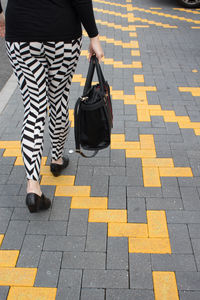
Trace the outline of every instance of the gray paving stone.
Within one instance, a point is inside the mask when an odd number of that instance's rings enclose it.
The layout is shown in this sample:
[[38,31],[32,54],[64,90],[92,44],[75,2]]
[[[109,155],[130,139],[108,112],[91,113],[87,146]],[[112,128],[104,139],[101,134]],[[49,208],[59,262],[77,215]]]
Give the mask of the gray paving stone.
[[10,221],[6,234],[5,234],[3,242],[1,246],[1,249],[9,249],[11,250],[20,249],[23,242],[26,231],[28,224],[28,222],[26,221]]
[[86,244],[86,251],[87,251],[106,252],[107,242],[107,224],[103,223],[88,223],[88,230]]
[[7,230],[9,224],[9,220],[5,221],[7,220],[3,221],[5,220],[0,220],[0,234],[5,234]]
[[194,254],[198,254],[196,255],[200,254],[200,239],[194,238],[196,239],[192,239],[192,243]]
[[84,236],[87,234],[88,218],[88,210],[74,209],[76,210],[70,210],[69,222],[68,224],[67,235],[71,235]]
[[49,219],[53,221],[68,221],[69,217],[69,211],[71,203],[71,197],[55,197],[53,203],[52,201],[52,205],[51,210],[49,210],[50,215]]
[[145,198],[128,198],[127,201],[128,211],[127,209],[128,218],[128,222],[131,223],[145,223],[147,222],[146,215],[146,207]]
[[109,182],[109,186],[139,186],[143,186],[143,181],[142,177],[138,176],[111,176],[108,178],[110,178]]
[[195,291],[199,291],[200,289],[199,280],[200,282],[200,272],[176,272],[176,276],[177,284],[179,290],[187,291],[190,290]]
[[21,208],[15,208],[11,219],[14,220],[22,220],[41,221],[47,221],[49,218],[50,214],[50,210],[36,212],[38,213],[34,214],[29,213],[27,206],[26,208],[19,207]]
[[109,189],[109,193],[108,208],[111,209],[126,209],[127,206],[126,201],[126,187],[122,186],[110,186]]
[[151,254],[152,270],[155,271],[197,271],[194,257],[193,255],[186,254],[188,255],[182,254],[170,254],[172,255],[166,254]]
[[190,237],[193,239],[200,239],[200,224],[190,224],[188,225]]
[[45,236],[39,235],[25,235],[24,242],[23,240],[22,250],[33,251],[42,251]]
[[161,188],[153,187],[127,187],[127,197],[131,198],[135,197],[138,198],[143,197],[141,198],[148,197],[158,197],[158,198],[162,197],[162,192]]
[[128,270],[128,240],[127,238],[117,237],[110,237],[108,238],[107,253],[107,268],[105,269],[116,269]]
[[180,198],[167,198],[169,197],[163,198],[148,198],[147,196],[146,201],[146,205],[147,209],[152,210],[156,209],[161,210],[182,210],[183,208],[182,199]]
[[172,252],[174,254],[192,254],[193,252],[191,245],[191,243],[187,226],[184,224],[168,224],[168,229],[169,233],[170,241]]
[[166,211],[167,218],[167,222],[170,223],[190,224],[195,223],[200,223],[200,212],[198,211],[177,211],[173,210],[175,211]]
[[128,288],[128,272],[124,270],[84,270],[83,275],[83,281],[82,285],[83,287],[92,288]]
[[9,291],[9,287],[7,286],[1,286],[0,289],[0,299],[2,300],[6,300],[7,298],[8,293]]
[[25,207],[25,200],[24,196],[5,196],[7,195],[1,196],[0,194],[0,207],[12,208],[15,207]]
[[18,195],[20,190],[21,186],[20,184],[5,184],[7,185],[0,186],[0,191],[2,196],[14,196]]
[[35,286],[46,287],[57,287],[58,277],[59,279],[60,268],[62,256],[62,252],[42,252],[38,269],[35,281]]
[[187,210],[200,210],[200,201],[198,192],[196,188],[192,187],[180,187],[182,199],[183,199],[184,208]]
[[150,300],[154,300],[154,294],[152,290],[148,290],[132,289],[107,289],[106,292],[106,300],[123,300],[121,299],[130,300],[142,300],[146,299]]
[[15,166],[12,170],[8,179],[7,184],[11,184],[9,185],[16,184],[23,184],[25,182],[25,178],[26,176],[24,168],[21,166]]
[[65,235],[66,233],[67,226],[66,222],[62,221],[30,221],[27,231],[27,234],[37,234],[57,235]]
[[26,250],[21,250],[19,256],[16,266],[20,268],[38,268],[40,257],[41,255],[41,251],[37,250],[36,251]]
[[56,300],[71,300],[71,299],[75,300],[79,300],[80,298],[80,291],[81,285],[82,271],[80,270],[72,270],[62,269],[60,272],[59,280],[58,284],[58,288]]
[[130,253],[129,255],[130,273],[130,288],[135,289],[153,289],[152,275],[150,254],[139,254],[133,253],[135,254]]
[[47,236],[45,240],[44,246],[44,250],[49,251],[84,251],[85,243],[85,237],[71,236]]
[[91,185],[92,177],[93,173],[93,169],[92,165],[91,167],[87,165],[88,166],[78,166],[76,175],[75,184],[75,185],[79,185],[86,186]]
[[105,269],[106,256],[105,253],[93,252],[64,252],[62,262],[62,268],[73,269]]
[[200,298],[200,292],[196,291],[181,291],[179,292],[180,300],[199,300]]
[[108,195],[108,188],[109,176],[100,175],[96,176],[96,175],[92,177],[91,188],[91,192],[90,196],[93,197],[107,197]]
[[84,288],[82,289],[81,290],[81,300],[103,300],[105,299],[104,295],[105,297],[105,290],[103,289],[99,289],[91,288],[93,289]]
[[94,167],[94,176],[105,175],[105,176],[118,175],[125,176],[125,167]]
[[125,166],[126,161],[125,156],[125,150],[113,150],[111,151],[110,162],[110,166],[114,167],[113,166],[119,167],[117,166],[123,166],[121,167]]

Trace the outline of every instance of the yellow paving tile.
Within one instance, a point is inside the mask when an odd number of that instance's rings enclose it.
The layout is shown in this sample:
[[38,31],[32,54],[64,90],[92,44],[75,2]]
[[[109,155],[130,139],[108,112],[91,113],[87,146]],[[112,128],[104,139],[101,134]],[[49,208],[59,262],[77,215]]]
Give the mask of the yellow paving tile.
[[142,158],[142,163],[143,167],[174,167],[173,159],[171,158]]
[[58,186],[56,187],[55,196],[61,196],[74,197],[72,196],[85,197],[90,196],[90,192],[91,188],[90,186]]
[[148,237],[148,231],[147,224],[126,223],[109,223],[108,226],[108,236],[113,237]]
[[19,255],[19,251],[17,250],[0,250],[0,267],[15,267],[16,265],[17,260]]
[[105,197],[72,197],[71,206],[72,209],[107,209],[107,203],[108,199]]
[[91,209],[89,212],[88,222],[101,222],[106,223],[110,222],[115,223],[123,223],[127,222],[127,210],[99,210]]
[[145,109],[137,109],[137,116],[138,122],[150,122],[151,120],[149,112],[149,110]]
[[122,142],[120,141],[124,142],[125,140],[125,135],[123,134],[112,134],[111,137],[111,143],[114,142]]
[[76,176],[71,176],[65,175],[56,177],[52,176],[48,176],[44,175],[43,177],[42,175],[41,185],[56,185],[69,186],[74,185],[75,177]]
[[143,150],[126,150],[126,157],[129,158],[143,158],[148,157],[152,158],[156,157],[156,153],[155,150],[151,149],[153,150],[147,150],[149,149],[145,150],[145,149]]
[[5,235],[0,235],[0,246],[1,246],[4,236]]
[[200,129],[200,122],[186,122],[178,121],[180,128],[187,128],[196,129]]
[[4,151],[3,156],[6,157],[11,157],[18,156],[22,156],[21,151],[21,149],[19,148],[8,148]]
[[132,253],[147,253],[164,254],[171,253],[171,251],[170,242],[168,238],[129,238],[129,252]]
[[133,75],[133,79],[135,83],[144,83],[144,75]]
[[57,289],[55,288],[36,287],[11,287],[9,291],[9,292],[7,300],[54,300],[56,299],[56,295]]
[[194,131],[196,135],[200,135],[200,129],[194,129]]
[[3,149],[10,149],[14,148],[14,149],[18,148],[17,149],[21,147],[20,145],[20,141],[0,141],[0,148]]
[[155,149],[155,146],[154,139],[153,135],[140,135],[140,141],[141,149]]
[[50,166],[41,166],[40,173],[42,175],[52,176],[52,174],[50,170]]
[[187,167],[184,168],[184,167],[167,168],[161,168],[160,166],[159,170],[161,178],[162,177],[193,177],[192,171],[191,168]]
[[132,56],[140,56],[140,51],[138,50],[132,50],[131,53]]
[[4,268],[0,268],[0,286],[33,286],[35,280],[36,272],[37,274],[37,269],[35,268],[10,268],[2,267]]
[[155,237],[162,238],[169,238],[167,223],[166,218],[165,211],[149,211],[148,209],[147,214],[147,220],[149,235],[150,238],[157,238]]
[[159,169],[156,167],[143,167],[143,175],[144,187],[161,187],[160,177],[159,173]]
[[173,272],[160,272],[154,271],[153,274],[153,280],[154,288],[155,300],[179,300],[179,298],[176,280],[175,273]]
[[134,149],[132,150],[136,149],[140,149],[140,143],[138,142],[122,142],[118,141],[120,142],[111,142],[111,149]]

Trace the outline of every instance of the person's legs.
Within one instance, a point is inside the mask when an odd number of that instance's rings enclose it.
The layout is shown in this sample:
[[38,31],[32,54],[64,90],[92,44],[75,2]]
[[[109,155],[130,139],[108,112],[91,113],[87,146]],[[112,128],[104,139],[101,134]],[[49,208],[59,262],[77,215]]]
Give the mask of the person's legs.
[[46,113],[47,111],[47,65],[46,60],[43,54],[43,47],[42,43],[28,43],[24,42],[16,43],[11,43],[7,42],[7,52],[14,70],[14,72],[17,77],[23,100],[24,106],[24,118],[21,136],[21,148],[28,181],[27,190],[28,193],[35,193],[40,196],[41,192],[39,184],[39,179],[41,160],[43,148],[43,137]]
[[48,96],[50,109],[49,114],[49,132],[51,140],[52,146],[52,163],[62,164],[62,160],[65,141],[68,133],[70,124],[69,124],[68,101],[69,91],[71,84],[72,78],[75,71],[80,53],[82,38],[73,41],[70,43],[66,43],[62,42],[54,43],[55,47],[53,47],[53,43],[45,43],[45,53],[48,61],[49,67]]

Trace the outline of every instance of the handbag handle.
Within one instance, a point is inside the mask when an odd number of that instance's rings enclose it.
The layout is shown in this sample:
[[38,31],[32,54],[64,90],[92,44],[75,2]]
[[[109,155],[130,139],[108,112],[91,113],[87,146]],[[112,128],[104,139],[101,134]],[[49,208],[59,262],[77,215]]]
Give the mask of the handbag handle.
[[99,82],[101,92],[104,93],[104,87],[105,81],[100,65],[98,60],[96,56],[94,55],[93,55],[90,60],[90,62],[88,71],[86,79],[85,88],[84,86],[83,96],[85,96],[87,94],[91,87],[95,69],[96,68],[98,80]]

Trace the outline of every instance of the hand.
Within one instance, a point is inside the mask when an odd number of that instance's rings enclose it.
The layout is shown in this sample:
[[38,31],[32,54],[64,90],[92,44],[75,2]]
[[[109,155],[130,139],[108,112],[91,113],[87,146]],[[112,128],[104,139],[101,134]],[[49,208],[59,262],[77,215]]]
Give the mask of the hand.
[[0,37],[4,38],[5,36],[5,17],[3,13],[1,13],[0,16]]
[[93,38],[90,38],[89,53],[89,58],[90,60],[91,56],[96,55],[96,56],[100,63],[104,55],[104,53],[101,46],[99,38],[99,35]]

